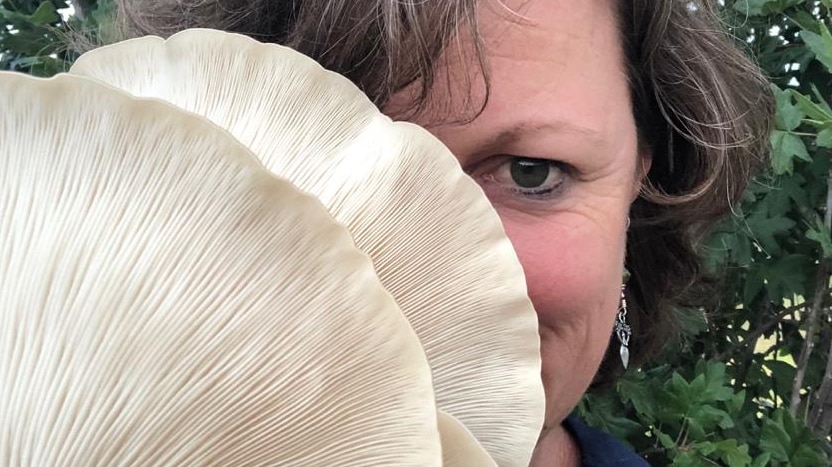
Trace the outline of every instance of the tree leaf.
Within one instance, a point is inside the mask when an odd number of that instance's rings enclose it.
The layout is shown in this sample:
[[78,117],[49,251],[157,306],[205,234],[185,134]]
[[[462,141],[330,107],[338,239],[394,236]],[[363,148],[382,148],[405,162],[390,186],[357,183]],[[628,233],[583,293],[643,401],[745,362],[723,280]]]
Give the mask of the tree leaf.
[[775,390],[778,394],[785,394],[790,392],[792,383],[794,379],[796,371],[795,366],[785,361],[769,359],[763,362],[763,366],[770,371],[771,374],[770,379],[773,381]]
[[742,294],[744,304],[745,303],[752,303],[763,290],[765,283],[765,279],[758,268],[748,274],[744,282]]
[[734,394],[730,401],[727,402],[726,405],[728,409],[731,413],[739,413],[742,409],[745,403],[746,394],[746,390],[744,389]]
[[728,466],[735,467],[743,467],[747,466],[751,463],[752,459],[748,453],[749,451],[749,446],[745,444],[740,445],[736,439],[726,439],[714,444],[716,448],[715,450],[718,455]]
[[674,440],[668,435],[662,432],[657,429],[654,429],[654,433],[660,443],[665,449],[672,450],[676,447]]
[[828,114],[832,114],[832,109],[826,101],[823,95],[815,83],[809,83],[812,90],[813,94],[817,100],[821,104],[819,104]]
[[774,259],[764,264],[767,281],[765,287],[768,291],[769,297],[776,301],[783,298],[790,298],[794,295],[802,295],[806,290],[806,284],[810,275],[810,267],[814,263],[814,259],[800,254],[791,254]]
[[804,111],[800,106],[796,105],[792,102],[793,93],[788,90],[783,90],[775,85],[770,85],[774,93],[776,102],[776,125],[777,129],[785,131],[791,131],[797,128],[801,123],[805,115]]
[[621,415],[623,411],[621,403],[616,399],[594,395],[588,395],[582,401],[578,408],[578,412],[587,423],[599,428],[608,433],[626,442],[626,439],[636,433],[643,433],[647,431],[641,424],[635,421]]
[[832,113],[827,112],[826,109],[815,103],[808,97],[795,90],[790,90],[790,94],[795,100],[799,109],[806,115],[815,120],[823,122],[832,122]]
[[[696,420],[696,424],[702,428],[701,435],[704,436],[705,432],[713,431],[717,426],[723,429],[728,429],[734,427],[734,423],[729,414],[723,410],[708,404],[704,404],[692,411],[692,418]],[[695,426],[691,422],[691,427]]]
[[810,50],[815,54],[815,58],[824,65],[829,72],[832,72],[832,35],[824,22],[818,22],[820,33],[819,35],[807,30],[802,30],[800,33],[803,40]]
[[31,16],[30,19],[32,24],[40,26],[55,23],[61,20],[60,16],[57,12],[53,3],[47,0],[42,2]]
[[771,454],[768,452],[764,452],[755,458],[751,464],[751,467],[765,467],[770,465],[771,458]]
[[670,383],[669,389],[677,398],[683,408],[682,412],[685,412],[689,406],[693,396],[691,386],[680,374],[674,372],[669,383]]
[[782,422],[778,423],[771,419],[766,419],[763,423],[763,427],[761,432],[760,447],[762,451],[770,454],[773,459],[784,462],[789,460],[789,448],[791,441],[788,435],[782,426]]
[[808,444],[799,444],[796,448],[793,454],[790,458],[790,465],[796,467],[812,467],[822,465],[828,465],[827,460]]
[[631,403],[636,410],[647,420],[654,420],[657,409],[655,397],[649,389],[649,385],[645,385],[645,379],[643,378],[637,381],[632,381],[625,379],[619,382],[617,389],[623,401]]
[[832,234],[828,228],[821,223],[814,223],[814,225],[810,225],[806,232],[806,239],[816,241],[821,246],[822,252],[824,258],[832,258]]
[[704,457],[708,456],[716,451],[717,447],[715,443],[708,441],[700,441],[702,442],[697,442],[690,445],[688,449],[694,450]]
[[812,30],[816,27],[817,20],[815,17],[806,11],[800,9],[789,16],[790,19],[796,23],[801,29],[805,29]]
[[832,148],[832,128],[825,128],[819,132],[816,138],[816,143],[819,147]]
[[678,454],[673,460],[671,467],[711,467],[714,465],[709,461],[703,459],[701,455],[696,451],[685,449]]
[[751,235],[770,255],[780,251],[778,240],[774,237],[781,235],[788,235],[790,229],[796,225],[794,221],[784,216],[772,216],[764,210],[757,210],[747,218],[746,223]]
[[793,173],[793,160],[795,157],[807,161],[811,161],[805,145],[800,137],[790,132],[775,130],[770,137],[772,150],[772,167],[775,173],[779,175]]

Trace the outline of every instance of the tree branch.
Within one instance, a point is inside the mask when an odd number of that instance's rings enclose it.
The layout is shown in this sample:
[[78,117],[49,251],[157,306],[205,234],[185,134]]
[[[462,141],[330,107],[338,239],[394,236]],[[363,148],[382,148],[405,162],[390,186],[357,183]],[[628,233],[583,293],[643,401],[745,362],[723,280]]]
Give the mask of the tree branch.
[[[830,347],[826,356],[827,359],[824,374],[809,416],[807,420],[811,419],[810,425],[814,433],[820,436],[826,436],[832,428],[832,340],[830,340]],[[832,182],[832,168],[830,168],[828,178],[826,211],[824,217],[824,222],[827,227],[832,226]],[[830,325],[827,321],[827,327]]]
[[[817,324],[824,299],[830,283],[830,259],[825,257],[820,260],[817,272],[813,302],[807,318],[806,333],[797,364],[797,369],[792,387],[789,411],[792,416],[796,416],[802,399],[800,393],[808,364],[813,350]],[[827,191],[826,210],[824,216],[824,223],[828,230],[832,228],[832,167],[830,167],[827,177]]]
[[[802,399],[800,393],[808,364],[814,347],[814,341],[822,297],[818,297],[820,291],[816,290],[814,300],[808,314],[805,335],[800,354],[797,363],[797,367],[791,391],[791,398],[789,406],[789,413],[795,418]],[[818,269],[817,278],[817,285],[819,285],[821,277],[825,277],[828,283],[828,277],[826,261],[822,261]]]
[[717,355],[715,358],[720,361],[725,361],[735,353],[739,351],[758,339],[762,335],[769,331],[787,317],[792,315],[796,312],[804,309],[808,304],[805,302],[783,309],[767,321],[747,334],[742,341],[730,348]]
[[828,352],[825,372],[814,403],[811,411],[807,418],[813,432],[820,437],[826,436],[832,428],[832,358],[828,358],[832,355],[832,340],[830,340],[830,347]]

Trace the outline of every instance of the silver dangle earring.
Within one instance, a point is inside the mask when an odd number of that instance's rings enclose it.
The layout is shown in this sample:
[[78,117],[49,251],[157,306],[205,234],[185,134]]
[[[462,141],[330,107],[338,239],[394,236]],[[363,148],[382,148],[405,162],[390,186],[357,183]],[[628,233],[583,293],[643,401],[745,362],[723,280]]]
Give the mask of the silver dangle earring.
[[615,323],[614,330],[620,343],[619,353],[625,371],[628,367],[629,359],[629,351],[628,347],[631,335],[631,326],[626,322],[627,310],[627,306],[625,294],[625,286],[621,285],[621,292],[620,304]]

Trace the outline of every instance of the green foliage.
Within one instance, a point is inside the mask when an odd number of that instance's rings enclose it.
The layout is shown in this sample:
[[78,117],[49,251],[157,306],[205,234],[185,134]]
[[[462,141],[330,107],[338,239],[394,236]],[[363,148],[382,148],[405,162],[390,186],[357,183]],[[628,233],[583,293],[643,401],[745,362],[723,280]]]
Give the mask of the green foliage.
[[62,46],[57,33],[62,22],[57,8],[67,8],[68,4],[64,1],[53,2],[49,1],[38,2],[7,0],[0,0],[0,22],[6,26],[0,29],[0,67],[4,69],[28,72],[38,75],[50,75],[63,70],[65,47]]
[[592,424],[602,427],[630,444],[654,465],[695,466],[830,466],[830,428],[832,424],[832,367],[826,368],[832,348],[832,320],[830,316],[830,278],[832,254],[829,208],[830,149],[832,145],[832,35],[829,30],[832,1],[780,0],[726,1],[722,11],[740,45],[748,50],[770,76],[777,103],[776,128],[771,137],[770,167],[752,182],[734,216],[719,225],[703,247],[707,265],[724,286],[719,306],[705,310],[681,310],[682,315],[708,316],[705,329],[688,326],[687,334],[671,345],[656,366],[631,372],[612,393],[586,396],[578,411]]
[[816,440],[804,423],[796,420],[783,409],[770,409],[768,405],[751,397],[748,390],[736,390],[726,364],[712,360],[698,362],[694,367],[680,373],[667,364],[629,374],[617,387],[614,395],[587,395],[578,408],[589,423],[600,427],[629,442],[654,465],[693,466],[727,465],[732,466],[784,465],[793,466],[828,466],[828,460],[820,441]]
[[[93,0],[69,2],[71,0],[0,0],[0,43],[0,70],[8,70],[19,71],[40,76],[50,76],[67,69],[76,55],[70,51],[67,38],[70,31],[74,33],[84,33],[93,40],[111,33],[112,25],[110,19],[113,7],[111,0],[103,0],[99,2]],[[65,23],[60,12],[69,10],[71,2],[74,6],[77,14]]]
[[[776,130],[771,136],[770,168],[752,182],[734,216],[718,226],[703,247],[707,267],[718,275],[723,291],[718,308],[679,311],[679,318],[688,332],[672,345],[656,365],[630,372],[611,393],[587,395],[577,409],[587,420],[631,444],[654,465],[695,466],[830,466],[829,434],[832,427],[832,367],[826,367],[832,347],[832,320],[829,313],[832,260],[829,203],[830,156],[832,152],[832,36],[829,29],[832,0],[726,0],[721,10],[739,45],[749,51],[771,78],[777,102]],[[110,0],[73,1],[78,14],[66,24],[57,13],[68,6],[68,0],[0,0],[0,67],[46,76],[64,70],[74,57],[61,40],[69,29],[86,32],[94,38],[109,35]]]

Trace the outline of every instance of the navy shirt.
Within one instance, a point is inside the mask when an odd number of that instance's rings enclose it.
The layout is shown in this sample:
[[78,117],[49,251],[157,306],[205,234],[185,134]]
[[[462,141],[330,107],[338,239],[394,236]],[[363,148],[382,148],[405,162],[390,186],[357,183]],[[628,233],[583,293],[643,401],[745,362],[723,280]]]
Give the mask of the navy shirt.
[[586,467],[650,467],[647,462],[612,436],[597,429],[588,426],[574,416],[570,416],[562,424],[576,441],[581,451],[581,466]]

